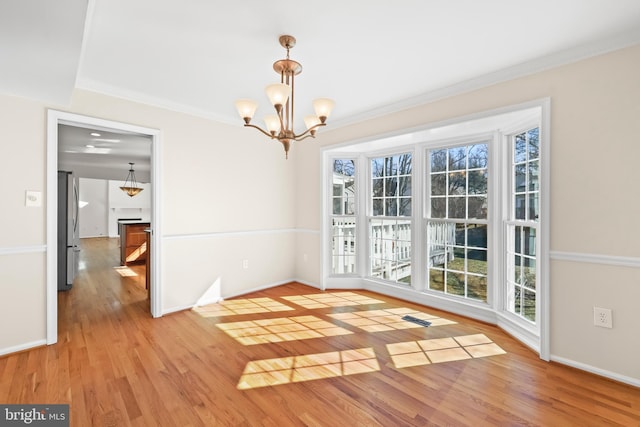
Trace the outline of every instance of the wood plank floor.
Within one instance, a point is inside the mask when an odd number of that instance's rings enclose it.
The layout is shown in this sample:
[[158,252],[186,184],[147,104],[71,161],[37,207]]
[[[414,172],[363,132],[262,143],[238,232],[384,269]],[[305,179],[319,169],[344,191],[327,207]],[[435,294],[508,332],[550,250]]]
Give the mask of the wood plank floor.
[[[171,314],[158,319],[151,319],[141,268],[118,269],[117,242],[113,239],[86,239],[82,241],[82,271],[72,291],[59,294],[59,343],[0,358],[0,403],[69,403],[72,426],[551,426],[640,426],[640,389],[557,364],[542,362],[535,354],[496,327],[415,304],[364,291],[321,291],[294,283],[233,299],[222,304]],[[428,319],[433,325],[424,327],[397,319],[405,313]],[[318,298],[299,298],[314,293]]]

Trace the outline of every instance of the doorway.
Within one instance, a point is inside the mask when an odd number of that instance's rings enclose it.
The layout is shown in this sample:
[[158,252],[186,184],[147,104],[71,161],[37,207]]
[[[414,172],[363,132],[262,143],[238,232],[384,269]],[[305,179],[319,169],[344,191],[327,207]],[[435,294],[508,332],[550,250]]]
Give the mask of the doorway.
[[151,232],[152,237],[148,249],[152,260],[148,266],[150,277],[150,314],[154,317],[161,317],[161,281],[159,275],[159,271],[161,252],[161,239],[155,237],[161,236],[160,205],[161,190],[160,185],[160,131],[155,129],[54,110],[48,110],[47,125],[47,193],[48,197],[47,210],[47,264],[46,268],[47,280],[46,304],[47,316],[47,344],[54,344],[57,340],[58,311],[57,262],[57,224],[58,220],[57,203],[58,196],[57,189],[57,172],[59,168],[59,130],[61,126],[88,129],[122,134],[137,135],[148,138],[151,145],[149,176],[149,182],[153,183],[149,189],[151,200],[150,216]]

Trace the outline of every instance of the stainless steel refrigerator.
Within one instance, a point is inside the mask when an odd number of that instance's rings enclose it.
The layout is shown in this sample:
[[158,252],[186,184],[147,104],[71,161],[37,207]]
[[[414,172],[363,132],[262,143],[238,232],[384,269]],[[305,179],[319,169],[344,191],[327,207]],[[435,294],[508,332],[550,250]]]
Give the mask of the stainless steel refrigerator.
[[78,178],[73,175],[73,172],[62,171],[58,171],[58,254],[57,270],[58,274],[58,290],[67,290],[71,289],[74,280],[78,272],[79,262],[79,193]]

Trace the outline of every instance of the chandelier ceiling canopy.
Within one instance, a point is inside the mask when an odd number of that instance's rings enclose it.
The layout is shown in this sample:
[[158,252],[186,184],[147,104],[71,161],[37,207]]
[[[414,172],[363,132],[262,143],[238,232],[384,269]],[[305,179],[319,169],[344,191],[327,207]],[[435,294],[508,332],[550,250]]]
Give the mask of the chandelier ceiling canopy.
[[304,117],[304,122],[307,130],[297,135],[294,129],[294,106],[295,88],[294,83],[295,77],[302,72],[302,65],[296,61],[290,59],[290,49],[295,46],[296,40],[293,36],[284,35],[279,38],[280,44],[287,50],[286,58],[276,61],[273,65],[274,70],[280,75],[280,83],[269,84],[265,89],[266,94],[277,113],[265,116],[266,131],[250,122],[257,108],[257,103],[249,99],[238,99],[235,104],[239,114],[244,121],[244,126],[255,128],[270,138],[279,140],[283,145],[287,159],[291,141],[299,141],[310,137],[314,137],[318,128],[326,125],[326,121],[335,104],[333,100],[326,98],[321,98],[313,100],[313,106],[316,114]]

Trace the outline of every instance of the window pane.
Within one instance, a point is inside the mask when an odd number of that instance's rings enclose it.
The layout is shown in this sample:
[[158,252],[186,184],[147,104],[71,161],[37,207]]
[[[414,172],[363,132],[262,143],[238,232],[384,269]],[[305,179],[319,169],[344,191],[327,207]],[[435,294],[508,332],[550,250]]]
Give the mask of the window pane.
[[464,296],[465,294],[465,277],[464,273],[460,273],[448,272],[447,277],[447,289],[446,291],[448,294]]
[[487,280],[486,276],[467,275],[467,297],[473,299],[487,302]]
[[523,280],[522,278],[523,285],[529,288],[534,289],[536,288],[536,263],[535,259],[527,258],[523,258],[524,264],[522,270]]
[[431,268],[429,271],[429,287],[431,290],[442,291],[444,292],[444,270],[439,270]]
[[455,173],[449,173],[449,182],[448,195],[462,195],[466,194],[466,172],[457,172]]
[[409,176],[407,177],[401,177],[399,178],[399,182],[400,186],[398,195],[403,196],[411,196],[411,177]]
[[446,195],[446,174],[432,174],[431,177],[431,195]]
[[529,160],[539,159],[539,129],[535,128],[527,131],[528,141],[528,146]]
[[333,274],[342,274],[355,272],[355,255],[356,251],[355,218],[351,217],[348,218],[334,218],[332,224],[332,270]]
[[478,144],[469,146],[469,169],[486,168],[488,163],[488,148],[487,144]]
[[399,167],[398,173],[401,175],[410,175],[412,172],[412,158],[411,154],[407,153],[408,154],[403,154],[399,156],[399,163],[398,167]]
[[535,292],[530,291],[526,289],[524,291],[524,298],[523,305],[524,317],[529,320],[535,322],[536,318],[535,314],[536,300],[536,296]]
[[411,279],[411,220],[383,220],[370,220],[370,234],[371,250],[370,267],[372,276],[388,280],[404,283],[410,283]]
[[530,193],[529,196],[529,212],[528,219],[536,221],[539,217],[539,216],[538,193]]
[[524,192],[526,189],[526,164],[515,165],[515,192]]
[[342,214],[341,208],[342,206],[342,199],[338,198],[333,198],[333,214],[338,214],[336,215]]
[[372,202],[372,215],[375,216],[380,216],[384,214],[384,210],[383,199],[374,199]]
[[529,172],[528,178],[529,182],[529,191],[535,191],[539,190],[539,166],[538,161],[534,161],[529,163],[528,173]]
[[527,150],[526,152],[527,146],[525,136],[525,134],[522,134],[515,136],[514,151],[514,163],[520,163],[526,161],[527,157]]
[[446,218],[446,198],[431,198],[431,218]]
[[384,193],[384,183],[383,179],[373,179],[372,184],[372,189],[373,197],[382,197]]
[[393,177],[394,178],[386,178],[385,181],[385,196],[393,196],[397,195],[396,190],[397,192],[397,178]]
[[487,219],[487,196],[477,197],[470,196],[468,199],[468,219]]
[[396,216],[398,215],[397,204],[397,200],[395,199],[386,199],[385,202],[385,216]]
[[384,162],[384,158],[375,158],[377,159],[372,159],[372,166],[371,168],[373,177],[382,177],[384,172],[384,168],[383,166]]
[[468,194],[476,194],[481,195],[487,194],[488,184],[488,175],[487,170],[479,170],[477,171],[470,171],[469,174],[468,190]]
[[466,227],[464,223],[459,223],[455,224],[455,245],[460,246],[465,246],[466,240]]
[[412,215],[411,206],[411,198],[400,198],[399,201],[400,205],[399,210],[399,216],[410,216]]
[[449,170],[459,170],[466,169],[467,165],[466,159],[466,155],[467,147],[455,147],[457,148],[452,148],[448,150],[449,160]]
[[488,274],[487,263],[487,250],[467,250],[467,256],[468,272],[471,273],[480,274],[485,276]]
[[514,290],[514,298],[515,302],[514,307],[514,313],[518,314],[522,314],[521,305],[521,288],[516,286],[513,290]]
[[515,197],[515,219],[522,220],[526,219],[525,218],[526,209],[525,202],[526,198],[524,194],[516,194]]
[[447,166],[447,150],[435,150],[430,152],[431,166],[431,172],[442,172],[446,170]]
[[[536,256],[536,229],[532,227],[524,227],[522,236],[523,240],[522,254],[532,256]],[[518,250],[518,248],[515,249]]]
[[481,248],[488,249],[487,240],[487,224],[470,224],[467,229],[467,246],[475,248]]
[[448,199],[448,218],[454,218],[464,219],[466,216],[466,199],[463,197],[456,197],[454,198],[452,197]]

